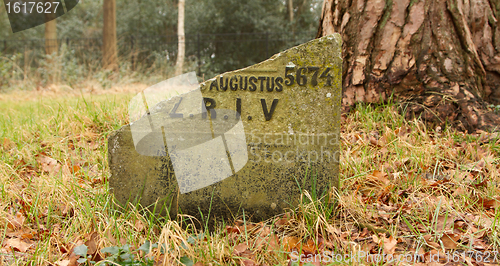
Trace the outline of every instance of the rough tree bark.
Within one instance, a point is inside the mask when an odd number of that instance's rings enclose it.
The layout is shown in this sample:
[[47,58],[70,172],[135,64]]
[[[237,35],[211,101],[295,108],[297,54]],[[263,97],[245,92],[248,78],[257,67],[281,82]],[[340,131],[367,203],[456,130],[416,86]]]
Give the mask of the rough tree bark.
[[185,0],[179,0],[178,5],[178,29],[177,33],[178,37],[178,52],[176,64],[175,75],[181,75],[183,72],[183,66],[185,54],[185,43],[184,22],[184,14]]
[[388,100],[391,95],[404,106],[409,117],[421,115],[426,121],[441,125],[448,121],[459,129],[471,131],[478,129],[491,130],[500,125],[500,118],[488,108],[488,103],[500,105],[500,1],[495,0],[325,0],[317,37],[337,32],[343,36],[343,101],[344,109],[348,109],[357,102],[376,102]]
[[108,70],[118,71],[117,45],[116,24],[116,0],[104,0],[103,7],[103,46],[102,50],[103,54],[103,67]]

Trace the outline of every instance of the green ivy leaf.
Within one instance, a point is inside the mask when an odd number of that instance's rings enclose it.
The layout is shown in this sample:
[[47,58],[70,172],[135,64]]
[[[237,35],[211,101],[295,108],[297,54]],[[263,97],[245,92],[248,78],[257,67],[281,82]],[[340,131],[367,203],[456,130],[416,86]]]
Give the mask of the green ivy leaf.
[[75,253],[77,255],[84,257],[86,257],[88,248],[87,247],[87,246],[83,244],[74,248],[73,253]]
[[120,255],[121,260],[122,259],[126,261],[129,260],[133,259],[132,258],[132,255],[129,253],[127,252]]
[[148,253],[150,249],[151,244],[150,241],[146,240],[144,244],[139,247],[138,250],[142,251],[146,253]]
[[165,254],[167,250],[165,243],[163,243],[158,247],[160,248],[160,252],[163,254]]
[[120,249],[123,251],[128,253],[129,251],[130,253],[130,249],[131,245],[127,244],[123,245]]
[[108,253],[112,255],[114,255],[118,254],[119,250],[119,248],[115,246],[111,246],[113,247],[106,247],[102,249],[101,250],[102,253]]
[[205,234],[204,233],[200,233],[200,234],[192,236],[189,236],[187,242],[191,244],[195,244],[197,240],[201,240],[205,238]]
[[185,265],[188,266],[192,266],[194,264],[193,261],[186,256],[184,256],[180,258],[180,262]]

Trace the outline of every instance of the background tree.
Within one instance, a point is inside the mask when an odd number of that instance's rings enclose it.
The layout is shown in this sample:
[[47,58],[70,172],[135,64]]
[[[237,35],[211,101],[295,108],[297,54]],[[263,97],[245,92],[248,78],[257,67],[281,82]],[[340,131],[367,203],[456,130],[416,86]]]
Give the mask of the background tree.
[[57,26],[56,22],[55,15],[54,13],[45,13],[45,18],[47,22],[43,25],[45,25],[45,51],[47,55],[57,54],[58,47],[57,38]]
[[57,40],[57,35],[56,20],[51,20],[45,24],[45,50],[47,55],[57,54],[58,47]]
[[[54,11],[54,7],[52,8],[53,13],[45,13],[45,36],[44,34],[45,40],[45,52],[47,56],[48,54],[47,61],[47,67],[53,67],[58,51],[57,30],[56,15]],[[51,74],[48,77],[48,83],[56,83],[57,79],[57,71],[46,71]]]
[[[291,38],[292,28],[287,0],[283,1],[256,0],[252,1],[226,0],[204,0],[198,2],[194,5],[190,5],[186,12],[186,31],[187,35],[201,33],[201,38],[204,46],[205,62],[201,71],[211,77],[215,74],[255,64],[270,57],[276,51],[282,50],[290,47],[293,40],[296,40],[295,45],[315,37],[310,31],[316,31],[321,7],[322,0],[293,0],[295,36]],[[278,42],[272,41],[280,38],[289,38],[288,46],[283,46]],[[211,39],[203,33],[212,34],[219,34]],[[270,41],[266,50],[266,39]],[[267,31],[268,35],[258,35]],[[299,9],[300,4],[304,4],[303,8]],[[187,46],[188,51],[194,47]],[[234,37],[235,32],[241,34]]]
[[[313,38],[317,29],[322,0],[293,0],[293,24],[296,30],[293,34],[289,11],[287,4],[289,0],[257,0],[251,1],[229,0],[204,0],[194,1],[188,0],[185,4],[185,20],[186,50],[184,64],[184,71],[198,70],[198,58],[200,58],[200,71],[207,79],[217,74],[254,64],[266,59],[275,53]],[[120,66],[133,71],[142,67],[142,74],[162,72],[164,76],[173,74],[177,56],[177,0],[152,0],[146,1],[128,0],[116,2],[116,27],[117,49],[120,56]],[[82,1],[69,13],[57,19],[57,36],[62,42],[59,47],[69,44],[67,49],[59,51],[66,71],[61,72],[62,81],[64,73],[75,73],[74,76],[83,77],[87,75],[98,76],[105,76],[102,66],[104,49],[100,45],[104,32],[104,0]],[[3,55],[10,56],[16,53],[22,53],[24,49],[19,49],[19,43],[24,44],[32,51],[27,61],[18,55],[19,65],[25,60],[34,71],[38,71],[41,56],[44,52],[37,40],[44,39],[44,25],[12,34],[4,7],[0,4],[0,49]],[[73,72],[68,72],[68,61]],[[37,41],[22,42],[33,39]],[[7,40],[5,47],[3,40]]]
[[178,28],[177,32],[178,38],[178,49],[175,73],[176,76],[181,74],[183,73],[183,69],[185,53],[185,41],[184,20],[184,16],[185,0],[178,0]]
[[151,36],[168,35],[176,34],[177,30],[177,12],[176,1],[172,0],[151,0],[147,1],[131,0],[126,1],[117,1],[117,12],[121,15],[117,17],[117,32],[118,36],[125,35],[141,35],[151,37]]
[[104,0],[103,9],[103,67],[114,71],[118,71],[117,46],[116,20],[116,0]]
[[447,121],[453,121],[454,125],[470,131],[476,129],[491,129],[499,125],[500,119],[488,107],[489,103],[500,104],[500,2],[495,0],[442,0],[325,0],[317,36],[322,36],[335,32],[341,33],[343,40],[343,103],[347,108],[358,102],[377,102],[387,99],[392,94],[407,107],[408,116],[421,115],[425,120],[438,124],[443,124]]

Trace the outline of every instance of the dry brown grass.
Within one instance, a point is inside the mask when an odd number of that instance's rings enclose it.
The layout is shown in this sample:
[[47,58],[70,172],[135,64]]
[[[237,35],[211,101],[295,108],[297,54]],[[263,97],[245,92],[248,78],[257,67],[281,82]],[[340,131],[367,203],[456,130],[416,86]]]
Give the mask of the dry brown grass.
[[[498,226],[500,215],[499,163],[500,143],[498,135],[481,132],[477,134],[463,134],[448,128],[429,129],[419,120],[405,121],[391,104],[379,107],[360,106],[342,119],[341,190],[331,190],[331,201],[313,202],[305,191],[302,206],[283,215],[257,224],[240,220],[219,226],[214,232],[203,232],[190,225],[188,217],[166,220],[141,210],[136,206],[129,206],[124,210],[117,207],[108,192],[107,135],[126,123],[128,100],[139,87],[117,88],[116,93],[76,92],[62,88],[28,93],[18,92],[0,95],[0,176],[0,222],[3,226],[0,232],[0,264],[27,265],[76,265],[75,247],[85,244],[94,260],[113,259],[100,250],[106,247],[131,245],[127,254],[149,259],[159,264],[177,264],[191,261],[203,265],[286,265],[300,254],[306,259],[324,252],[336,254],[418,254],[422,256],[421,266],[429,263],[433,255],[465,251],[490,252],[490,256],[499,250],[500,242]],[[368,265],[373,263],[362,258],[354,261],[343,261],[335,264]],[[469,265],[479,265],[481,259],[464,257],[459,258]],[[147,240],[151,243],[148,250],[138,251]],[[438,265],[444,265],[446,257],[442,257]]]

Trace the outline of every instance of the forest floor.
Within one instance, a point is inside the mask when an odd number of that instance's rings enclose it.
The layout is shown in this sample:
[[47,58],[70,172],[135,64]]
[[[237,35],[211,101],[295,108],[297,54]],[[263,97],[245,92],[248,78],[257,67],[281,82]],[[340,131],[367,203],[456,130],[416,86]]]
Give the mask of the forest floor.
[[133,88],[76,93],[71,91],[31,92],[12,92],[0,95],[0,245],[0,265],[132,265],[424,265],[495,265],[500,261],[500,135],[483,132],[464,134],[449,128],[429,128],[419,119],[407,121],[397,111],[397,103],[380,106],[360,105],[341,120],[340,189],[331,191],[337,200],[310,202],[308,192],[303,193],[303,203],[296,209],[269,220],[253,223],[240,219],[217,227],[215,231],[197,230],[184,215],[175,220],[167,220],[133,206],[121,210],[108,192],[107,137],[113,131],[128,123],[127,110],[128,102],[137,90]]

